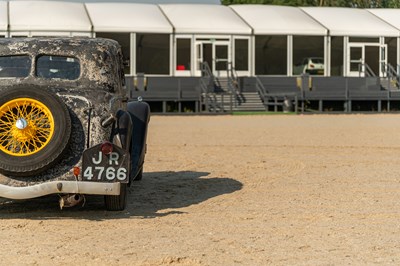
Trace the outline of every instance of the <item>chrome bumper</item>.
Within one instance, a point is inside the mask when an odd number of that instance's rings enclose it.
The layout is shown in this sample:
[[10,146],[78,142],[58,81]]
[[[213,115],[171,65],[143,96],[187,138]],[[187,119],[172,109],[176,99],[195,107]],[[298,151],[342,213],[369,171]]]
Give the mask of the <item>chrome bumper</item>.
[[0,184],[0,197],[12,199],[27,199],[39,197],[51,194],[81,194],[104,195],[120,195],[120,183],[104,183],[96,182],[74,181],[50,181],[52,182],[47,182],[30,186],[20,187],[16,187]]

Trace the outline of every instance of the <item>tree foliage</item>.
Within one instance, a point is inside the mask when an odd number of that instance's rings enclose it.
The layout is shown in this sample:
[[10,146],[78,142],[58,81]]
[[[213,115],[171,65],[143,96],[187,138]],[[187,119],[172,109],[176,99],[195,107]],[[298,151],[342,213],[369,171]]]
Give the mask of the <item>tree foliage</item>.
[[400,8],[400,0],[222,0],[223,5],[242,4],[262,4],[275,5],[298,6],[320,6],[343,7],[368,8]]

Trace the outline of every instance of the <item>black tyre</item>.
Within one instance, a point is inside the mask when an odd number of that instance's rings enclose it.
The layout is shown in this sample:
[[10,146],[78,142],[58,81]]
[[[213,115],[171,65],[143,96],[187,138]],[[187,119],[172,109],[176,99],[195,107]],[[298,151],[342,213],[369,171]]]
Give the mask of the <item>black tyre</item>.
[[0,94],[0,173],[12,176],[30,176],[39,174],[53,166],[62,156],[69,142],[71,131],[71,120],[69,112],[66,106],[59,97],[35,86],[19,86],[4,90]]
[[121,211],[125,209],[127,200],[127,184],[123,183],[121,183],[120,186],[120,194],[118,195],[108,195],[104,196],[105,204],[106,209],[109,211]]
[[143,177],[143,168],[142,168],[135,178],[134,177],[133,181],[141,181]]
[[[131,125],[129,114],[121,110],[119,110],[116,115],[117,119],[118,134],[120,139],[122,148],[125,149],[130,145]],[[121,211],[125,209],[127,200],[127,190],[128,184],[122,183],[120,185],[120,195],[104,195],[105,206],[108,211]],[[112,142],[118,145],[116,140],[116,136],[112,135]]]

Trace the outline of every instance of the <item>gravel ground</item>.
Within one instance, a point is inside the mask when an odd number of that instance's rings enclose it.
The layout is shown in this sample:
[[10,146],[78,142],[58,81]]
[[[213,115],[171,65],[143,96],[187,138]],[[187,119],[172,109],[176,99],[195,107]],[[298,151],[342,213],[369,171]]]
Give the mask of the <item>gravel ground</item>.
[[0,200],[0,221],[1,265],[17,264],[22,265],[226,265],[289,265],[400,264],[400,168],[398,156],[400,152],[400,115],[279,115],[270,116],[152,117],[148,137],[148,149],[143,180],[133,184],[129,191],[128,208],[122,212],[105,212],[102,197],[87,197],[85,206],[59,210],[57,195],[26,201]]

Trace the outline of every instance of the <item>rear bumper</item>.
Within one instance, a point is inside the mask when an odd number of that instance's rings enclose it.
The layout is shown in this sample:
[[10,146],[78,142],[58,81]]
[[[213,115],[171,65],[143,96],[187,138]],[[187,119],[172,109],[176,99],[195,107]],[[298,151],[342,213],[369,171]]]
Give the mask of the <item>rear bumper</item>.
[[104,183],[96,182],[74,181],[50,181],[52,182],[47,182],[30,186],[20,187],[16,187],[0,184],[0,197],[12,199],[27,199],[34,198],[51,194],[81,194],[104,195],[120,195],[120,183]]

